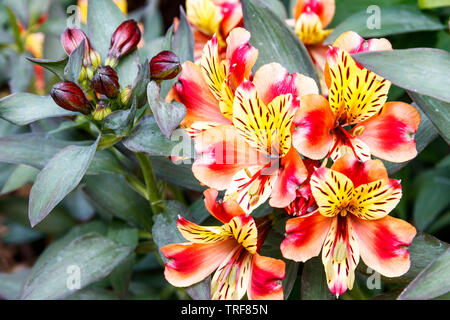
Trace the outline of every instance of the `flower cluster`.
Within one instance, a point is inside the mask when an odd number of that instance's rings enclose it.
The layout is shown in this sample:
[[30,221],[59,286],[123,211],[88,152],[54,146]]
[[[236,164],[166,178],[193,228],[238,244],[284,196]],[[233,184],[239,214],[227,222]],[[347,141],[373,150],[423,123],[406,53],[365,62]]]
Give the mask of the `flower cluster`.
[[[219,227],[201,227],[179,217],[178,228],[188,242],[164,246],[161,251],[167,259],[165,274],[168,281],[176,286],[187,287],[212,275],[211,297],[215,299],[241,299],[246,292],[249,299],[281,299],[285,265],[281,260],[260,256],[259,251],[272,224],[269,218],[253,219],[252,212],[267,201],[271,207],[281,209],[292,216],[286,223],[286,236],[280,247],[283,258],[303,262],[321,253],[329,290],[337,296],[352,288],[360,256],[367,266],[388,277],[400,276],[409,269],[409,246],[417,231],[407,222],[388,216],[400,201],[402,194],[401,182],[390,178],[381,159],[393,162],[409,161],[417,155],[414,137],[420,122],[420,115],[414,107],[402,102],[387,102],[390,82],[357,63],[351,55],[358,52],[393,49],[386,39],[365,40],[353,32],[344,33],[326,50],[324,64],[319,64],[327,90],[322,96],[315,81],[308,76],[288,72],[281,64],[269,63],[252,72],[259,51],[249,44],[251,34],[240,26],[230,31],[225,41],[226,51],[221,53],[222,33],[218,32],[220,19],[214,15],[206,14],[206,10],[216,10],[215,1],[188,1],[189,6],[199,5],[205,11],[195,10],[198,18],[202,12],[216,23],[200,19],[191,22],[200,30],[216,34],[207,42],[197,63],[185,62],[175,87],[176,99],[186,106],[187,114],[181,125],[194,140],[197,156],[192,168],[195,177],[209,188],[205,193],[205,206],[211,214],[224,224]],[[294,13],[296,32],[307,45],[320,45],[330,32],[324,29],[334,15],[334,1],[310,0],[297,2]],[[224,191],[224,199],[217,201],[218,191]]]

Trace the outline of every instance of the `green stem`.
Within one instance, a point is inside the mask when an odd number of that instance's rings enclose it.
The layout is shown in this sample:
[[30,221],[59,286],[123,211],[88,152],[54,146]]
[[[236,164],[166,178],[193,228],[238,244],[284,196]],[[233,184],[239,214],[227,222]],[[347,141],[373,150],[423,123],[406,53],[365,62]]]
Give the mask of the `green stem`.
[[133,176],[128,174],[125,174],[124,176],[129,183],[133,189],[146,199],[149,200],[148,198],[147,189],[146,187],[140,180]]
[[146,154],[142,153],[135,153],[141,167],[145,182],[146,186],[146,192],[148,201],[149,200],[151,208],[152,208],[153,214],[157,214],[161,212],[161,207],[159,206],[161,203],[161,198],[158,190],[156,178],[154,174],[151,162],[149,158]]

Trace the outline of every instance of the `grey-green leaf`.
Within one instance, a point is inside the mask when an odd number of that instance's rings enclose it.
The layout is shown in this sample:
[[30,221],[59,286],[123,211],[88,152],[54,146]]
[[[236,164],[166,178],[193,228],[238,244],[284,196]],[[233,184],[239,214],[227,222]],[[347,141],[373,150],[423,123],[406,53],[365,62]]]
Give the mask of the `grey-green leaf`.
[[381,18],[379,28],[369,23],[370,15],[367,11],[367,8],[347,18],[337,26],[326,40],[324,44],[328,45],[333,43],[341,34],[347,31],[353,31],[365,38],[378,37],[391,35],[412,32],[442,30],[444,27],[437,18],[424,13],[415,6],[403,5],[380,7],[379,13]]
[[57,60],[42,59],[32,58],[28,57],[27,59],[34,63],[39,65],[45,68],[53,73],[58,76],[60,80],[64,80],[65,76],[64,75],[64,69],[68,62],[68,57],[63,58],[65,59]]
[[35,121],[51,117],[71,116],[78,114],[64,109],[60,107],[54,102],[50,96],[40,96],[29,93],[16,93],[0,99],[0,117],[17,125],[26,125]]
[[409,49],[384,51],[374,52],[360,53],[353,56],[358,62],[368,69],[389,80],[396,85],[412,92],[429,96],[445,102],[450,102],[450,90],[445,90],[450,87],[450,78],[447,76],[450,72],[450,53],[440,49],[424,48]]
[[93,145],[87,147],[83,146],[69,146],[61,150],[52,158],[38,175],[30,193],[29,208],[29,217],[32,227],[44,219],[59,202],[73,190],[75,189],[85,174],[93,158],[98,145],[99,137]]
[[397,299],[401,300],[419,300],[432,299],[448,293],[450,290],[450,249],[449,249],[436,259],[421,272],[406,288]]
[[428,117],[448,144],[450,144],[450,103],[439,100],[433,98],[428,96],[422,95],[412,92],[408,92],[410,96],[413,100]]
[[319,86],[319,82],[318,77],[311,59],[305,47],[301,42],[298,36],[293,33],[282,20],[269,9],[266,4],[258,0],[242,0],[245,27],[251,32],[251,36],[250,43],[259,50],[259,56],[254,68],[257,69],[263,65],[274,62],[278,62],[283,66],[291,73],[296,72],[313,78]]
[[171,103],[168,103],[160,97],[160,87],[156,82],[152,81],[147,85],[147,92],[148,102],[152,111],[156,121],[162,133],[169,139],[171,135],[185,117],[187,112],[186,107],[182,104],[175,101]]
[[139,123],[132,131],[130,135],[122,141],[126,148],[134,152],[141,152],[156,156],[169,156],[174,155],[183,156],[179,152],[183,152],[184,156],[190,156],[192,153],[192,141],[188,135],[181,129],[174,132],[170,139],[163,135],[153,115],[149,115],[141,119]]
[[[108,238],[95,233],[90,233],[75,239],[40,266],[25,283],[21,295],[21,299],[31,300],[46,299],[61,299],[88,285],[101,279],[109,275],[112,270],[129,256],[134,248],[131,246],[122,246]],[[79,288],[76,278],[79,274]],[[71,279],[74,279],[72,284]]]
[[334,300],[334,297],[328,288],[327,284],[326,277],[323,265],[319,257],[315,257],[307,261],[304,265],[302,273],[301,292],[301,300]]
[[85,55],[85,40],[83,40],[77,48],[70,54],[67,65],[64,69],[64,78],[70,81],[77,83],[83,64],[83,60]]

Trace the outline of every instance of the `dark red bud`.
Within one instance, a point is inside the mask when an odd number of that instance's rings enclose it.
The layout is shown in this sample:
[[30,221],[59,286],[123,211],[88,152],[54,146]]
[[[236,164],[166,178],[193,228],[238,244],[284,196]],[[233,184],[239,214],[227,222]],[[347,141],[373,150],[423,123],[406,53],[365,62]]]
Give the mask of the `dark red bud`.
[[105,66],[100,68],[91,81],[93,89],[97,92],[106,96],[112,98],[116,97],[119,93],[120,87],[118,80],[118,76],[115,70],[109,66]]
[[79,45],[80,45],[83,40],[85,40],[85,57],[88,58],[89,56],[90,48],[90,44],[89,40],[82,30],[78,28],[66,28],[62,34],[61,35],[61,42],[64,49],[69,56]]
[[54,85],[50,92],[51,96],[57,105],[67,110],[76,112],[80,112],[84,114],[89,114],[91,111],[91,106],[85,96],[82,90],[76,83],[69,81],[63,81]]
[[137,46],[140,41],[141,37],[141,33],[137,23],[135,20],[126,20],[116,29],[112,36],[109,51],[108,49],[107,60],[110,58],[118,59],[123,56],[137,48]]
[[170,51],[162,51],[151,59],[150,66],[151,78],[155,80],[167,80],[175,78],[181,71],[181,66],[180,61],[177,55]]

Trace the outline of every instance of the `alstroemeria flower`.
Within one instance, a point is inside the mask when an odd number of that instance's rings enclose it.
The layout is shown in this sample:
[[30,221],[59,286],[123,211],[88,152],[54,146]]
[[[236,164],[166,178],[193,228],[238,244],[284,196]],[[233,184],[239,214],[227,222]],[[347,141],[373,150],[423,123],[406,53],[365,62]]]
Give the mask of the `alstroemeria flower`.
[[285,265],[283,261],[258,254],[270,227],[270,220],[266,218],[255,220],[245,214],[235,201],[216,202],[217,190],[209,189],[204,192],[206,209],[225,225],[214,227],[203,227],[188,221],[181,217],[178,220],[178,228],[181,233],[189,242],[164,246],[161,251],[167,260],[165,266],[165,278],[173,285],[179,287],[187,287],[203,280],[214,272],[211,284],[211,298],[225,300],[240,299],[247,293],[248,299],[283,299],[283,292],[282,281],[285,275]]
[[183,103],[187,109],[187,114],[181,125],[193,136],[205,129],[224,124],[231,124],[234,93],[237,87],[245,80],[249,79],[251,75],[251,70],[258,56],[258,50],[249,45],[250,33],[242,28],[237,28],[232,31],[227,39],[226,59],[220,59],[218,39],[214,36],[206,45],[203,50],[200,66],[188,61],[183,64],[182,71],[175,86],[176,94],[176,99]]
[[293,11],[295,22],[295,31],[305,45],[314,45],[321,44],[332,31],[332,29],[326,30],[324,29],[331,21],[335,12],[335,0],[297,0]]
[[287,236],[281,245],[281,251],[285,258],[303,262],[322,253],[322,258],[330,291],[334,294],[339,295],[352,288],[355,276],[355,270],[361,257],[367,266],[388,277],[397,277],[407,272],[410,265],[408,248],[416,233],[415,228],[405,221],[388,216],[398,203],[402,194],[400,181],[388,178],[387,171],[380,160],[370,160],[363,163],[349,154],[338,160],[330,169],[324,167],[317,169],[311,178],[311,189],[319,209],[310,216],[289,219],[286,225]]
[[[407,103],[399,102],[386,102],[390,85],[389,81],[364,68],[354,61],[348,52],[338,47],[332,47],[327,54],[327,66],[325,73],[329,90],[328,101],[320,95],[313,95],[302,97],[302,108],[297,114],[294,121],[296,128],[293,139],[293,144],[302,155],[317,160],[329,156],[335,161],[341,156],[347,153],[352,153],[362,161],[370,160],[371,155],[393,162],[402,162],[410,160],[417,155],[416,146],[414,136],[420,123],[420,115],[416,109]],[[357,48],[369,48],[376,42],[360,43]]]
[[196,137],[195,142],[196,151],[199,156],[193,164],[193,173],[199,181],[213,188],[226,191],[226,199],[234,198],[248,214],[270,197],[270,206],[282,208],[287,206],[295,199],[297,187],[303,183],[308,174],[300,156],[292,146],[292,123],[295,113],[299,109],[301,96],[310,92],[318,92],[317,86],[313,79],[297,74],[289,74],[281,65],[273,63],[261,67],[255,74],[253,81],[245,81],[236,89],[233,107],[233,116],[231,125],[222,125],[205,131]]
[[324,71],[326,59],[327,46],[324,46],[323,43],[328,36],[332,31],[332,29],[325,29],[332,20],[335,12],[335,0],[297,0],[297,1],[293,9],[293,14],[294,18],[293,25],[296,33],[305,45],[312,59],[319,77],[323,94],[327,94],[327,89],[324,78]]
[[219,51],[221,55],[226,46],[224,39],[226,39],[231,31],[235,28],[243,25],[243,20],[242,7],[239,0],[186,0],[186,11],[187,19],[193,27],[194,39],[195,43],[194,52],[196,62],[200,56],[205,45],[215,34],[218,37]]

